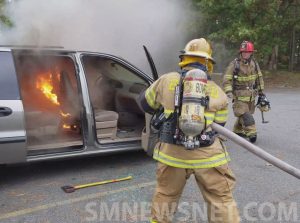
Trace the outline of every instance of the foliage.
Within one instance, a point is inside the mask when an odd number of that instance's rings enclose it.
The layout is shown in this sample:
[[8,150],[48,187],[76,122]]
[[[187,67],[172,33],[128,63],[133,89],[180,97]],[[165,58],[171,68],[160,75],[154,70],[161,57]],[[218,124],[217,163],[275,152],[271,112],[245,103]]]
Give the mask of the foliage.
[[225,1],[217,0],[193,0],[193,4],[196,9],[201,15],[204,20],[202,23],[197,25],[199,30],[203,28],[202,24],[206,24],[204,31],[206,36],[212,40],[223,42],[227,48],[237,48],[243,39],[253,41],[257,50],[256,56],[262,60],[269,57],[272,53],[272,51],[277,44],[279,47],[279,55],[284,55],[289,56],[289,45],[292,31],[294,27],[300,28],[300,0],[229,0]]
[[8,27],[12,27],[13,25],[12,21],[6,16],[4,10],[5,12],[6,0],[0,0],[0,23],[5,26]]

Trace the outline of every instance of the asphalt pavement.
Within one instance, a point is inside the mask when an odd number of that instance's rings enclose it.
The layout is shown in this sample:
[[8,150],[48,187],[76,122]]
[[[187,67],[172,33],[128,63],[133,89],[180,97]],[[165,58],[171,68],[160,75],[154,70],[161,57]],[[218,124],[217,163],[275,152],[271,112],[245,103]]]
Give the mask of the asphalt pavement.
[[[0,167],[0,223],[68,223],[91,222],[148,222],[149,209],[155,186],[155,175],[156,163],[142,151],[109,156],[37,163]],[[294,177],[278,169],[231,142],[227,140],[227,146],[232,160],[231,165],[237,179],[237,184],[234,193],[243,222],[300,222],[300,181]],[[277,157],[300,169],[300,106],[300,90],[278,90],[266,92],[272,107],[271,111],[265,114],[265,118],[270,123],[262,125],[260,111],[256,111],[255,116],[258,132],[258,138],[256,145]],[[205,205],[193,177],[188,180],[180,201],[180,208],[176,215],[174,222],[206,222]],[[61,186],[68,185],[74,185],[110,179],[126,177],[133,176],[132,180],[83,189],[67,195],[61,190]],[[230,119],[226,127],[232,129],[234,118],[230,109]]]

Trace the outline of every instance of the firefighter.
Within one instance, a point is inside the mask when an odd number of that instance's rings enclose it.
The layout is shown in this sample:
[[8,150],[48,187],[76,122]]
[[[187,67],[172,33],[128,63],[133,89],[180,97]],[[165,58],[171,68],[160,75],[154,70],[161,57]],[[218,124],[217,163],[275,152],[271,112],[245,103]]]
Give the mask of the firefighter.
[[[222,141],[219,137],[217,133],[212,131],[210,124],[214,122],[224,126],[227,120],[228,114],[228,102],[227,97],[223,90],[210,79],[210,74],[212,73],[214,61],[212,57],[212,50],[210,44],[203,38],[192,40],[188,42],[184,50],[180,56],[180,72],[172,72],[163,75],[150,86],[145,92],[141,94],[141,104],[145,112],[153,114],[159,111],[163,111],[163,122],[159,128],[159,141],[154,149],[153,158],[158,161],[156,174],[157,182],[156,189],[153,197],[151,211],[151,223],[167,223],[172,222],[172,219],[177,209],[179,200],[187,180],[192,175],[194,175],[200,190],[207,204],[208,216],[209,222],[214,223],[233,223],[240,222],[239,214],[236,205],[232,192],[235,184],[235,177],[228,165],[230,158]],[[182,136],[183,132],[178,130],[178,124],[182,115],[176,111],[179,110],[175,99],[178,98],[178,89],[182,87],[179,92],[183,91],[183,95],[192,88],[193,83],[184,78],[190,73],[196,74],[207,75],[207,80],[205,89],[207,97],[196,100],[194,102],[198,101],[198,108],[205,106],[203,110],[204,120],[204,128],[199,135],[194,137],[196,141],[185,141],[186,137]],[[196,115],[192,115],[193,119],[199,121],[201,118]],[[194,79],[198,85],[198,91],[202,87],[195,77]],[[199,126],[196,130],[201,131]],[[191,102],[192,100],[182,99]],[[199,112],[201,109],[195,109]]]
[[[230,63],[225,72],[223,80],[223,84],[224,90],[227,95],[233,102],[233,110],[234,114],[237,118],[236,123],[235,121],[233,132],[241,136],[249,139],[253,143],[257,140],[257,132],[253,115],[255,110],[255,99],[258,94],[260,98],[266,98],[263,92],[264,88],[264,83],[262,74],[258,64],[253,57],[254,47],[253,43],[249,41],[243,41],[240,46],[239,57],[235,59]],[[261,106],[261,111],[267,111],[269,107],[265,106]]]

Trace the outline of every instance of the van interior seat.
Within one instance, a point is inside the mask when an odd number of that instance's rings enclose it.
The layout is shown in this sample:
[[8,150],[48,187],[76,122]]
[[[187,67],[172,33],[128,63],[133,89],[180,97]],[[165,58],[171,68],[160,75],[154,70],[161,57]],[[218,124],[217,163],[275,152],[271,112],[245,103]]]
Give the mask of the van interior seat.
[[58,99],[61,104],[62,105],[60,105],[64,112],[70,113],[74,119],[80,119],[80,103],[77,96],[78,94],[72,86],[72,84],[68,72],[64,70],[60,71],[61,79],[59,88],[60,90],[58,95]]
[[97,136],[98,139],[109,138],[114,139],[116,138],[117,130],[117,125],[119,116],[117,112],[105,110],[95,110],[95,120],[96,124]]
[[125,111],[137,114],[144,115],[144,113],[142,110],[140,105],[139,104],[139,93],[135,93],[131,92],[126,89],[119,89],[116,91],[115,102],[116,110],[119,111]]

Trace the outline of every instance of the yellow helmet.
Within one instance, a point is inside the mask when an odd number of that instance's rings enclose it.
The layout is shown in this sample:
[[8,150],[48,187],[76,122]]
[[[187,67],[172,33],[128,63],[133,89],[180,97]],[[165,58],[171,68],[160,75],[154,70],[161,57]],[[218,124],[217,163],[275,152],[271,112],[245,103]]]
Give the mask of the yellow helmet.
[[195,56],[200,57],[211,60],[214,64],[215,63],[214,59],[212,57],[212,50],[211,46],[207,41],[206,39],[202,38],[199,39],[196,39],[189,41],[185,47],[185,48],[180,56],[180,58],[183,56]]

